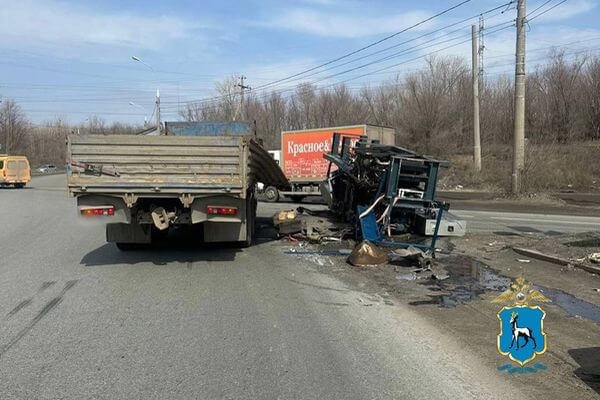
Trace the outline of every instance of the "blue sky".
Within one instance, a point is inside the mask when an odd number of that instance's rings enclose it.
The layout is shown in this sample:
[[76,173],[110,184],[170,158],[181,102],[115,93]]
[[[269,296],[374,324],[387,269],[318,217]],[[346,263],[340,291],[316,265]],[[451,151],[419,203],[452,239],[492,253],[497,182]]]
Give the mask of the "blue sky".
[[[141,122],[152,112],[154,91],[160,88],[165,120],[177,119],[177,109],[189,101],[214,96],[214,83],[232,75],[244,74],[250,86],[257,87],[318,65],[412,25],[454,5],[461,0],[412,1],[306,0],[302,1],[113,1],[1,0],[0,29],[0,97],[16,99],[34,123],[59,118],[78,124],[94,113],[107,121]],[[374,84],[420,67],[427,53],[470,57],[469,26],[476,18],[446,29],[442,28],[507,2],[500,0],[472,0],[454,10],[343,61],[315,71],[303,79],[325,85],[354,78],[346,83],[354,90],[365,84]],[[530,22],[528,36],[528,59],[530,67],[543,62],[551,45],[561,48],[572,58],[588,52],[600,54],[600,0],[569,0]],[[489,77],[511,72],[514,55],[514,29],[508,26],[517,13],[513,7],[486,14],[485,65]],[[529,0],[528,11],[541,7],[537,15],[562,1]],[[296,79],[272,85],[273,90],[286,90],[301,81]],[[132,60],[131,55],[137,56],[153,69]],[[362,67],[354,71],[341,73],[354,67]]]

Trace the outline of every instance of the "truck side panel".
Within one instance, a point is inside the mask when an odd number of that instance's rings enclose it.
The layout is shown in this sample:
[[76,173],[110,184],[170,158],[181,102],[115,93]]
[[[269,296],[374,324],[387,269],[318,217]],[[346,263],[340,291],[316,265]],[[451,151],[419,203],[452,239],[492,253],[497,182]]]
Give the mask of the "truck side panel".
[[111,135],[90,135],[88,136],[70,136],[69,141],[71,162],[73,166],[68,181],[69,190],[72,194],[97,192],[104,193],[160,194],[165,193],[234,193],[244,197],[247,185],[244,162],[247,156],[247,139],[238,137],[200,137]]

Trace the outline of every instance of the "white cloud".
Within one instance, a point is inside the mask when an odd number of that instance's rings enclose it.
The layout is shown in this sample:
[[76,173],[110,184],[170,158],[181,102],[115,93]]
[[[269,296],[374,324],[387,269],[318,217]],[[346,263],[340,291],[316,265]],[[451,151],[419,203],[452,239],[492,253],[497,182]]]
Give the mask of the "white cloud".
[[[430,16],[427,12],[413,11],[404,13],[377,17],[362,15],[345,15],[338,9],[331,12],[324,12],[306,9],[297,8],[286,10],[281,14],[274,14],[271,19],[262,24],[269,27],[294,31],[322,36],[346,38],[355,38],[394,32],[414,24]],[[429,27],[428,23],[419,27],[423,29]]]
[[108,13],[83,8],[75,4],[69,4],[48,0],[22,0],[3,2],[0,18],[0,35],[6,40],[22,44],[37,44],[41,42],[64,45],[103,45],[133,47],[145,49],[157,49],[172,40],[186,37],[199,26],[175,17],[165,16],[147,17],[120,12]]

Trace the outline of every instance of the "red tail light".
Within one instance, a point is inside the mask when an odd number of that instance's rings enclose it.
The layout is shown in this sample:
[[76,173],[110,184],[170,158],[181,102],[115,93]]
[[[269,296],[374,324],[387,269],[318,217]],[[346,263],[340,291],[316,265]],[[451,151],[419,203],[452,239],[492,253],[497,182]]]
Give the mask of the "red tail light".
[[114,214],[114,207],[112,206],[99,206],[95,207],[87,207],[80,209],[80,211],[81,215],[86,216],[113,216]]
[[214,206],[207,206],[206,209],[207,214],[212,215],[236,215],[238,211],[236,207]]

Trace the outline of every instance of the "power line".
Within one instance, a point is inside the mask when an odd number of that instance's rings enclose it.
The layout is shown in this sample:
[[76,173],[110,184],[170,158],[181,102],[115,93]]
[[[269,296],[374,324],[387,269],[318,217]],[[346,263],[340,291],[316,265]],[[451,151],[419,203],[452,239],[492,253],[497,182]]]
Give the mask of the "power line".
[[[470,17],[461,20],[416,37],[407,40],[377,51],[364,55],[334,66],[328,68],[323,71],[318,71],[295,79],[295,81],[313,76],[328,70],[341,67],[375,55],[383,53],[390,50],[420,39],[443,31],[449,28],[459,25],[472,19],[477,18],[482,15],[487,14],[502,8],[512,3],[513,2],[508,2]],[[464,27],[445,33],[446,36],[461,31]],[[438,39],[434,38],[420,44],[428,43]],[[403,52],[388,55],[388,57],[393,57]],[[257,89],[264,87],[269,84],[261,85]],[[500,12],[492,17],[494,17],[502,14]],[[315,69],[320,68],[317,65]]]
[[[410,47],[403,50],[372,61],[347,70],[347,71],[351,71],[362,68],[392,59],[397,57],[397,56],[411,53],[445,43],[467,36],[464,32],[462,35],[435,43],[429,46],[422,46],[425,44],[438,40],[438,38],[434,38],[424,42],[416,46]],[[310,74],[294,80],[294,81],[298,81],[300,79],[304,79],[327,71],[336,68],[349,64],[357,60],[351,60],[351,61],[340,64],[322,71],[317,71]],[[462,32],[464,28],[461,28],[448,33],[445,35],[447,36],[457,32]]]
[[539,17],[543,15],[557,7],[566,2],[568,0],[563,0],[553,6],[534,16],[528,19],[527,22],[530,22]]
[[[600,46],[595,48],[589,48],[571,52],[564,52],[563,55],[568,56],[575,56],[591,52],[598,51],[600,50]],[[508,63],[504,64],[499,64],[488,67],[488,69],[492,69],[509,66],[514,66],[514,63]],[[547,60],[551,59],[551,57],[540,57],[528,60],[531,62],[535,62],[538,61]]]
[[[405,55],[433,47],[460,39],[462,37],[470,37],[470,34],[467,35],[463,34],[463,35],[448,39],[436,42],[427,46],[419,45],[408,48],[401,51],[367,63],[336,73],[320,78],[313,82],[318,82],[338,76],[382,62],[387,61],[400,55]],[[226,97],[226,96],[216,96],[208,98],[184,102],[189,105],[196,105],[222,99]],[[513,25],[513,20],[512,20],[494,25],[487,29],[491,29],[505,25],[510,23],[510,25],[500,29],[505,29]],[[307,76],[287,82],[289,83],[325,72],[331,68],[321,71],[315,72]],[[469,39],[440,49],[440,51],[445,50],[464,43],[471,40]],[[404,63],[395,64],[391,67],[403,64]],[[264,88],[264,86],[260,86],[254,89]],[[427,55],[415,58],[418,59],[425,57]],[[427,43],[431,42],[431,40],[424,42]],[[503,5],[510,4],[511,3],[507,3]]]
[[409,30],[413,29],[447,13],[471,1],[472,0],[465,0],[430,17],[420,21],[402,30],[371,43],[358,49],[319,65],[300,72],[271,82],[257,87],[256,89],[261,89],[274,84],[279,83],[315,70],[331,64],[351,56],[381,43],[397,36]]
[[[435,30],[424,35],[419,36],[390,47],[354,59],[354,60],[331,67],[323,71],[312,72],[323,67],[330,65],[389,39],[442,15],[466,3],[466,0],[458,4],[402,30],[354,51],[348,53],[329,61],[308,69],[268,83],[255,87],[254,90],[260,90],[276,84],[291,80],[298,81],[324,72],[330,69],[336,68],[368,57],[388,50],[443,30],[474,18],[476,18],[483,14],[487,14],[508,6],[516,2],[512,0],[484,11],[473,16]],[[224,98],[223,96],[214,96],[208,98],[200,99],[193,101],[188,101],[187,104],[196,104],[208,102]],[[406,50],[392,55],[395,56],[405,53]],[[381,62],[391,58],[392,57],[378,60]],[[350,69],[343,73],[355,70]],[[313,74],[305,75],[310,72]],[[373,62],[366,65],[372,65]]]
[[548,0],[542,4],[538,7],[529,13],[527,17],[528,17],[536,12],[545,6],[555,0]]
[[[437,53],[460,45],[471,41],[470,34],[468,39],[449,45],[423,55],[418,56],[395,64],[384,67],[380,69],[353,77],[321,87],[320,89],[324,89],[345,83],[354,80],[371,75],[418,60],[422,59]],[[215,106],[214,101],[224,97],[218,96],[215,98],[195,102],[191,102],[187,104],[194,107],[195,105],[197,110],[201,111]],[[295,84],[293,87],[285,88],[268,92],[264,90],[262,94],[254,97],[256,99],[265,98],[274,94],[279,94],[296,90]],[[324,80],[350,72],[358,68],[354,68],[348,71],[344,71],[324,77],[309,83],[313,84],[320,82]],[[513,21],[509,21],[494,26],[501,26],[510,23],[510,25],[502,27],[488,33],[489,35],[508,28],[513,27]],[[202,104],[206,105],[203,107],[198,107]],[[447,40],[438,43],[438,45],[443,42],[447,42]]]
[[[463,1],[441,12],[400,31],[379,40],[361,48],[330,61],[323,63],[319,66],[308,69],[315,70],[323,66],[332,64],[338,61],[351,56],[392,38],[402,33],[421,25],[462,5],[470,1]],[[358,58],[354,60],[335,67],[336,68],[371,56],[375,54],[379,54],[383,52],[407,43],[413,40],[441,31],[448,27],[444,27],[404,42]],[[358,67],[361,68],[388,60],[401,54],[405,54],[411,49],[407,49],[400,52],[383,58]],[[111,101],[110,99],[99,99],[88,98],[80,100],[90,103],[94,102]],[[486,11],[484,13],[492,12],[512,3],[512,1]],[[267,84],[261,85],[257,89],[268,86],[273,86],[275,82],[273,81]],[[216,97],[200,100],[205,101],[216,100],[222,96],[214,96]],[[448,26],[455,26],[468,19],[464,19]],[[341,73],[347,73],[356,70],[356,68],[351,68]],[[334,74],[323,79],[327,79],[340,74]],[[306,74],[307,70],[294,75]],[[289,80],[290,76],[277,81]],[[122,88],[126,92],[131,90],[127,88]],[[321,71],[310,76],[325,72]],[[192,99],[186,103],[193,103]],[[30,102],[36,102],[35,99]],[[188,92],[194,90],[190,89]]]
[[[550,46],[537,48],[529,50],[527,50],[528,53],[535,52],[557,48],[563,47],[591,41],[600,39],[600,36],[597,37],[589,38],[566,43],[562,43]],[[508,57],[510,56],[514,57],[514,53],[506,53],[497,55],[485,57],[488,59]]]

